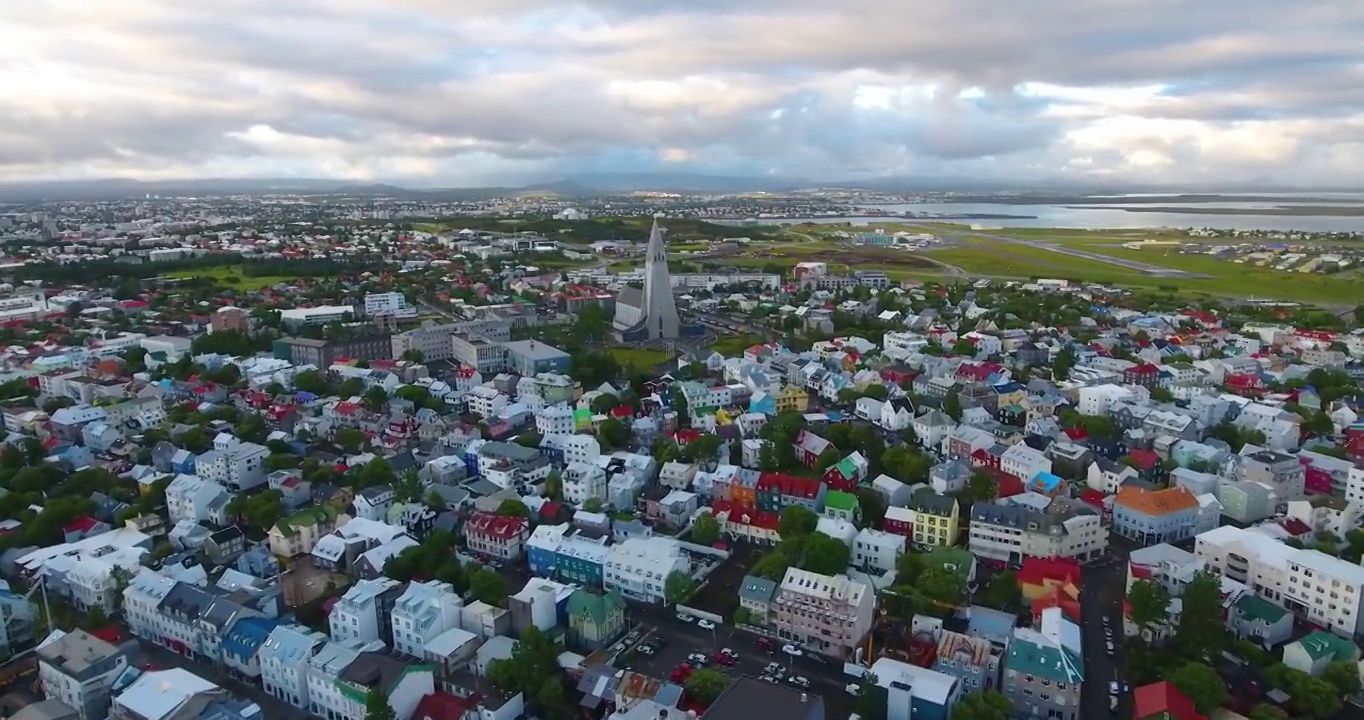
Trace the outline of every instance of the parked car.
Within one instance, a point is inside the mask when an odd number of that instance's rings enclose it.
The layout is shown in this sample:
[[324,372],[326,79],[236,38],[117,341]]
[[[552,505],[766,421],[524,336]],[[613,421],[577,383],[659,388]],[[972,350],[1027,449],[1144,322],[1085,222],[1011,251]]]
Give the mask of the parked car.
[[732,666],[734,663],[734,657],[717,652],[712,657],[712,661],[720,665],[727,666]]
[[755,641],[755,645],[761,649],[770,652],[774,651],[777,647],[775,642],[771,639],[766,637],[758,637]]
[[678,612],[676,615],[677,620],[684,623],[690,623],[694,620],[693,616]]
[[638,647],[638,652],[646,656],[652,656],[656,653],[656,649],[649,645],[642,645]]
[[701,629],[708,630],[713,630],[717,627],[713,622],[706,619],[701,619],[697,624]]
[[702,667],[706,665],[709,659],[704,655],[700,653],[693,653],[688,655],[687,661],[697,667]]
[[848,695],[856,697],[860,695],[861,691],[860,685],[853,683],[851,683],[845,686],[845,691]]
[[729,657],[732,659],[736,659],[740,656],[732,649],[728,647],[720,649],[720,653]]
[[1119,683],[1115,680],[1109,682],[1109,694],[1116,697],[1120,692],[1120,687]]
[[694,667],[688,664],[682,664],[673,670],[669,678],[674,682],[678,683],[686,681],[694,671]]
[[800,657],[804,655],[803,651],[796,645],[788,643],[782,646],[782,652],[795,657]]
[[796,687],[808,689],[810,685],[810,683],[808,679],[802,676],[793,676],[787,680],[788,683]]

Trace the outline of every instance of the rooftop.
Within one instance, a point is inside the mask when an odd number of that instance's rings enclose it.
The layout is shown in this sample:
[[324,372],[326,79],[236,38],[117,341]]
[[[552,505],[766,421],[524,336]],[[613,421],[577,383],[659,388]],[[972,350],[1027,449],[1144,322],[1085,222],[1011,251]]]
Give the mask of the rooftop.
[[[808,718],[812,715],[818,719],[824,716],[823,700],[819,695],[759,681],[753,678],[741,677],[730,685],[711,705],[705,715],[708,720],[749,720],[756,717]],[[809,708],[812,703],[817,707],[813,711]]]

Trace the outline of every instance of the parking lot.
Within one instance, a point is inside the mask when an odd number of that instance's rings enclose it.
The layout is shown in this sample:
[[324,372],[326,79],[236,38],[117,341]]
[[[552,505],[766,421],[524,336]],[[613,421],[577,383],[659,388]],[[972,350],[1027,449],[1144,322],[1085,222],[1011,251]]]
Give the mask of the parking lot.
[[731,620],[738,605],[738,591],[749,569],[767,549],[746,544],[741,544],[731,547],[731,557],[711,571],[705,586],[698,591],[687,604],[692,607],[721,616],[727,620]]
[[632,669],[662,679],[669,679],[673,670],[685,662],[691,653],[702,653],[709,658],[723,648],[730,648],[738,656],[733,666],[728,667],[711,662],[706,666],[733,676],[759,677],[768,663],[776,661],[787,667],[787,674],[806,677],[811,684],[807,691],[824,697],[827,717],[846,718],[852,713],[853,700],[846,692],[845,687],[851,680],[843,675],[841,664],[827,664],[804,657],[793,658],[778,651],[772,655],[755,644],[756,636],[719,624],[713,632],[700,627],[695,623],[683,623],[668,615],[667,619],[649,618],[654,624],[649,636],[662,638],[664,644],[653,657],[633,652],[624,663]]

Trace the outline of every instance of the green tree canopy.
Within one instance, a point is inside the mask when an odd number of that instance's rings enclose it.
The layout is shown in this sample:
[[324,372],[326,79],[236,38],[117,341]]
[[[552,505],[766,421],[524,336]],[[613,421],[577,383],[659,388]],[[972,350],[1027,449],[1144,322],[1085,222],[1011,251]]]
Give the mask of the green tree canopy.
[[718,541],[720,533],[720,527],[718,522],[709,512],[698,515],[691,529],[691,541],[701,545],[711,545]]
[[716,700],[729,686],[731,681],[729,677],[723,673],[709,668],[700,668],[693,672],[684,683],[684,688],[691,699],[699,704],[708,705]]
[[814,532],[807,537],[801,562],[802,569],[824,575],[839,575],[847,570],[851,557],[850,547],[842,541],[820,532]]
[[1230,694],[1223,679],[1213,668],[1201,663],[1188,662],[1181,666],[1168,676],[1168,680],[1193,702],[1199,713],[1206,714],[1226,703],[1230,698]]
[[665,600],[672,604],[678,604],[686,602],[697,590],[697,583],[689,574],[681,571],[675,571],[666,576],[664,590]]
[[1008,720],[1009,715],[1013,708],[1012,702],[1000,692],[993,690],[985,690],[980,692],[969,693],[963,696],[952,709],[951,720]]

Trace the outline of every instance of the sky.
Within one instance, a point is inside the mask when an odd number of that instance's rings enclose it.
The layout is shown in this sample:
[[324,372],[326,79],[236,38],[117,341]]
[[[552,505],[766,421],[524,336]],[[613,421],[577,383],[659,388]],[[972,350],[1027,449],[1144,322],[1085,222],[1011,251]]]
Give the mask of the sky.
[[106,178],[306,177],[433,186],[507,185],[598,172],[678,172],[834,181],[891,177],[1162,183],[1272,183],[1337,187],[1364,184],[1364,2],[1301,0],[537,0],[26,0],[0,3],[0,181]]

